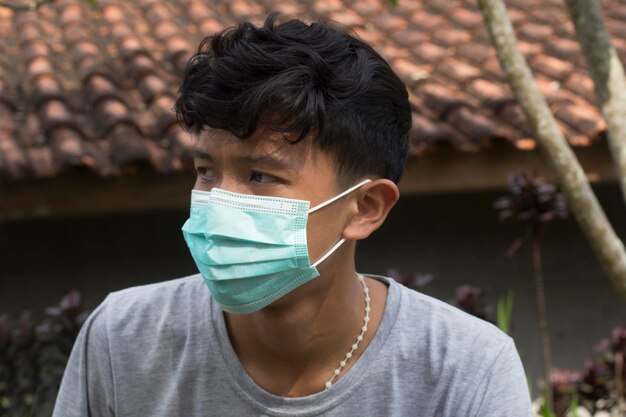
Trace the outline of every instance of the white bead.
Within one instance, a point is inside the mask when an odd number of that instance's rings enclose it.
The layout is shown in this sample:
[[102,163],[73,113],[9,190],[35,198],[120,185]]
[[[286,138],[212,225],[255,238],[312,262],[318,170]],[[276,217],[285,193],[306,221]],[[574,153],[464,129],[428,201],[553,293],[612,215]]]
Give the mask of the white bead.
[[366,314],[364,319],[365,323],[362,327],[362,333],[357,336],[357,342],[352,345],[352,350],[347,353],[345,359],[340,362],[340,367],[334,371],[333,376],[330,380],[325,383],[326,390],[327,389],[331,388],[333,379],[340,374],[342,368],[345,367],[348,359],[352,358],[353,354],[352,352],[358,348],[358,343],[364,340],[363,334],[367,331],[367,324],[369,321],[369,313],[371,309],[369,304],[371,300],[369,296],[369,290],[365,283],[364,276],[358,274],[357,277],[362,284],[364,288],[366,306],[365,310]]

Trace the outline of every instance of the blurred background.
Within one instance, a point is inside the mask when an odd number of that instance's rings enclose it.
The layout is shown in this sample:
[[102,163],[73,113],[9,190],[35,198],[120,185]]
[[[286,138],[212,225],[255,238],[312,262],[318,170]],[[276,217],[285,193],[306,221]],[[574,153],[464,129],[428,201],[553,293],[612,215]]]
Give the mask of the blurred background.
[[[477,4],[469,0],[399,0],[397,5],[379,0],[248,0],[102,1],[60,0],[31,2],[7,0],[8,6],[0,5],[0,313],[7,313],[7,324],[29,309],[37,319],[71,290],[79,290],[85,310],[96,307],[109,292],[132,286],[172,279],[197,272],[179,230],[186,219],[195,176],[190,150],[194,140],[177,126],[172,108],[186,62],[202,38],[232,24],[247,20],[260,24],[271,10],[282,11],[284,18],[331,19],[349,27],[375,48],[406,83],[413,109],[409,162],[400,186],[402,196],[382,229],[358,246],[358,266],[361,273],[390,274],[439,299],[459,305],[458,287],[472,285],[495,323],[494,305],[511,289],[514,297],[510,329],[533,387],[542,374],[531,246],[525,243],[511,256],[504,256],[526,227],[520,220],[504,221],[493,203],[510,193],[510,174],[523,170],[554,183],[554,175],[541,157],[523,113],[506,84]],[[561,1],[514,0],[505,2],[521,48],[560,127],[582,165],[618,236],[626,238],[624,204],[606,140],[606,125],[597,108],[593,85],[565,6]],[[580,370],[600,339],[610,336],[613,328],[626,325],[626,303],[604,273],[574,218],[552,220],[540,241],[553,367]],[[603,1],[606,25],[622,63],[626,58],[626,1]]]

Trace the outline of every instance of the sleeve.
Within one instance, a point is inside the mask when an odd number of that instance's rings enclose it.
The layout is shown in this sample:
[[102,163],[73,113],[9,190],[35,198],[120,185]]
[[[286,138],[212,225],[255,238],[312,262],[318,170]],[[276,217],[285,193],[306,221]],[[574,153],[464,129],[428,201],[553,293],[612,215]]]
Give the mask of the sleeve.
[[482,379],[471,403],[468,415],[476,417],[532,417],[531,401],[528,384],[524,369],[513,339],[507,336],[507,340]]
[[82,327],[73,346],[62,380],[53,413],[53,417],[111,417],[115,415],[115,404],[113,374],[110,357],[106,312],[108,296],[89,316]]

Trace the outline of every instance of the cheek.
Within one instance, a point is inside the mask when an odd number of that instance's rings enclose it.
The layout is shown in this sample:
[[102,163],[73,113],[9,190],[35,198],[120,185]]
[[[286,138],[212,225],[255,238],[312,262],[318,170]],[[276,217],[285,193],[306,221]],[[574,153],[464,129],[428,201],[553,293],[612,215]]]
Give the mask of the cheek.
[[340,209],[329,206],[321,210],[310,215],[307,224],[307,239],[309,254],[309,259],[312,264],[320,258],[336,244],[342,237],[344,213]]

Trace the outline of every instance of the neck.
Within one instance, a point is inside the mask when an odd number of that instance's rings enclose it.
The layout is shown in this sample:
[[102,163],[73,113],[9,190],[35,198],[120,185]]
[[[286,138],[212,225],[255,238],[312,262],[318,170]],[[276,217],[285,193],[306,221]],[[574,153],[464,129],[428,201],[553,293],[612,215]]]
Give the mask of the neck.
[[[363,325],[364,315],[364,291],[355,271],[354,263],[339,265],[329,262],[317,278],[293,291],[271,305],[257,312],[244,315],[224,314],[232,344],[243,366],[257,383],[267,390],[278,395],[295,396],[320,391],[350,348]],[[351,361],[356,361],[363,348],[360,344]],[[369,329],[363,344],[374,333],[375,329]],[[355,259],[348,255],[338,259]]]

